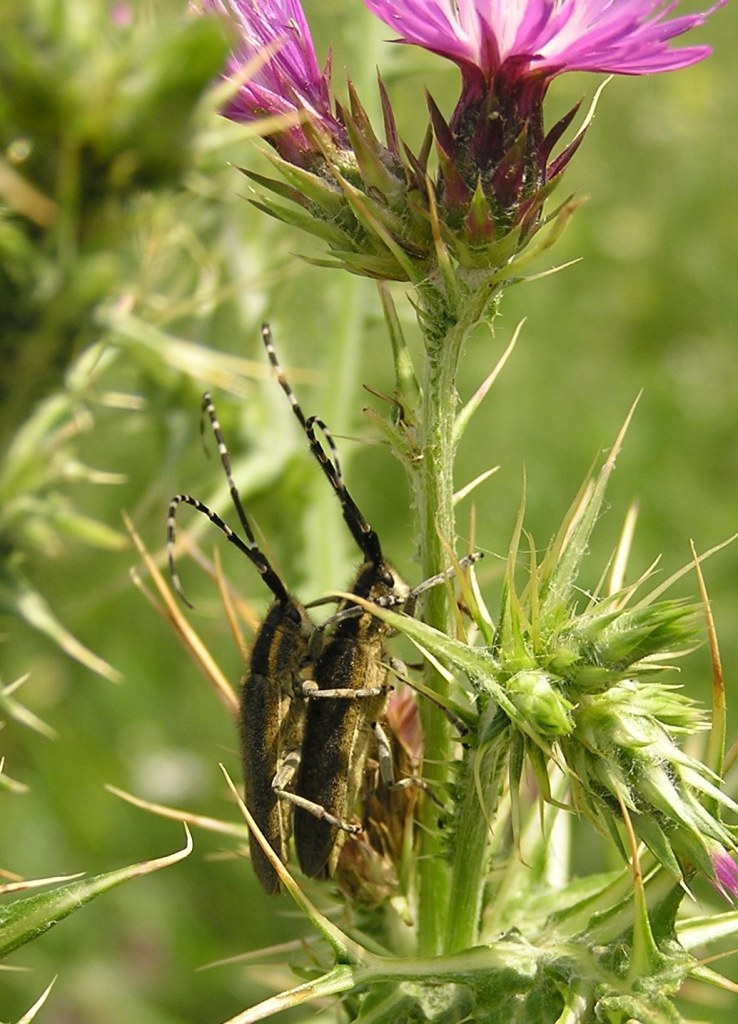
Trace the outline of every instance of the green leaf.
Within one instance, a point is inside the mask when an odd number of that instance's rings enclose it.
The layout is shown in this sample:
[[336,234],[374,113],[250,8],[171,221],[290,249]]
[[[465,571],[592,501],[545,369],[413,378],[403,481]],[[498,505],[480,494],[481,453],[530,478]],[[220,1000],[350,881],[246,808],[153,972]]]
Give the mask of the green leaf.
[[0,607],[16,614],[37,630],[50,638],[67,654],[94,672],[114,682],[121,681],[120,673],[107,662],[95,654],[85,646],[62,625],[45,599],[20,573],[15,573],[11,578],[7,573],[4,579],[0,577]]
[[552,547],[547,553],[545,561],[550,566],[550,577],[546,591],[542,596],[542,608],[544,612],[568,599],[572,593],[582,561],[588,550],[590,538],[601,509],[606,489],[625,435],[635,410],[635,402],[629,412],[608,457],[595,480],[585,485],[572,506]]
[[341,229],[319,219],[312,214],[299,207],[288,207],[276,202],[264,193],[255,192],[256,198],[249,198],[249,202],[256,208],[280,221],[298,228],[323,240],[333,247],[340,246],[351,246],[351,240]]
[[187,842],[182,850],[158,859],[146,861],[89,878],[60,886],[48,892],[15,901],[0,909],[0,956],[4,956],[41,935],[60,921],[98,896],[128,881],[174,864],[188,856],[193,847],[189,831],[186,826]]
[[688,950],[698,948],[709,943],[738,935],[738,910],[717,915],[713,914],[691,918],[678,924],[677,929],[680,942]]
[[35,1019],[38,1012],[44,1004],[54,984],[56,979],[53,979],[38,999],[20,1019],[15,1024],[28,1024]]
[[[299,197],[294,200],[302,206],[308,201],[319,207],[327,217],[340,217],[345,211],[345,203],[342,193],[336,185],[300,167],[283,160],[271,150],[264,150],[264,155],[277,169],[287,183],[286,187]],[[274,192],[279,192],[278,184],[275,180],[245,169],[246,176]]]
[[[0,711],[7,717],[49,738],[55,738],[58,733],[13,696],[29,677],[31,673],[27,673],[12,683],[4,686],[0,682]],[[0,781],[2,778],[2,763],[0,759]]]
[[300,986],[271,997],[251,1008],[229,1019],[225,1024],[249,1024],[269,1018],[286,1009],[349,991],[356,986],[355,969],[348,965],[338,965],[329,972]]

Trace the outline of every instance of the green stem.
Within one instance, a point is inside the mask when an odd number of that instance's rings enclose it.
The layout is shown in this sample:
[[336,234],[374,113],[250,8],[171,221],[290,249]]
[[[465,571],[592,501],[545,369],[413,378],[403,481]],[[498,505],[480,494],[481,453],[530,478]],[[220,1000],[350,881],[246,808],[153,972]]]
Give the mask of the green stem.
[[[435,330],[427,330],[420,426],[420,458],[413,466],[411,479],[419,524],[421,558],[424,579],[442,571],[449,564],[445,544],[455,547],[456,535],[453,497],[454,433],[457,404],[456,377],[463,341],[480,321],[493,319],[499,296],[494,290],[483,290],[453,308],[428,293],[424,296],[431,314],[424,318],[425,325],[438,325]],[[430,800],[421,802],[418,867],[418,944],[420,953],[430,955],[473,945],[477,938],[489,839],[489,835],[471,773],[467,775],[469,789],[457,814],[455,837],[456,858],[449,866],[437,822],[437,809]],[[420,705],[424,736],[424,777],[439,794],[447,791],[455,744],[448,722],[428,700]],[[445,588],[438,587],[428,593],[425,608],[425,622],[448,635],[453,634],[453,622]],[[425,684],[442,698],[448,689],[445,679],[428,663]],[[485,758],[482,770],[495,774]]]
[[490,817],[498,801],[505,764],[505,745],[494,742],[500,725],[495,721],[497,711],[490,702],[488,709],[488,722],[480,721],[478,732],[480,743],[469,753],[462,782],[460,802],[456,814],[454,852],[452,862],[449,908],[444,948],[447,953],[455,953],[473,946],[478,942],[483,893],[488,871],[490,855]]
[[[465,331],[457,324],[446,336],[428,344],[423,384],[421,457],[412,481],[420,528],[420,548],[423,576],[427,578],[443,570],[449,561],[443,542],[453,546],[456,538],[453,499],[454,426],[457,401],[455,380],[460,350]],[[420,823],[418,934],[420,951],[428,956],[443,950],[443,936],[446,928],[449,872],[437,826],[437,809],[429,799],[421,804]],[[425,756],[423,775],[437,792],[444,792],[448,782],[453,742],[447,721],[433,704],[421,701]],[[426,622],[447,634],[452,626],[445,587],[438,587],[429,592],[425,606]],[[446,693],[446,681],[428,664],[425,684],[441,696]]]

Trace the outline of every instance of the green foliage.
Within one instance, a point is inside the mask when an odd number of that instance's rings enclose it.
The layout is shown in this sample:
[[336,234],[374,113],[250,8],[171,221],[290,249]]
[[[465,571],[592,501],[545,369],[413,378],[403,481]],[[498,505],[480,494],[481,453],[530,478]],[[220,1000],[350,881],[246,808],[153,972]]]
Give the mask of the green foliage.
[[[117,476],[83,466],[76,455],[77,436],[95,422],[89,404],[95,381],[110,359],[101,349],[86,349],[100,334],[102,309],[120,300],[131,286],[135,252],[127,243],[142,206],[154,193],[178,187],[194,156],[200,99],[223,63],[226,43],[216,22],[162,12],[157,33],[128,7],[113,8],[93,0],[71,6],[57,0],[37,0],[27,5],[4,6],[0,14],[3,47],[0,59],[0,185],[0,300],[4,319],[0,350],[4,370],[0,388],[0,442],[9,446],[0,475],[0,603],[55,640],[63,650],[110,678],[117,673],[72,637],[20,568],[30,550],[56,556],[70,542],[80,541],[101,549],[119,549],[124,543],[119,531],[75,508],[63,488],[73,481],[120,482]],[[50,390],[55,393],[30,412]]]
[[[80,881],[69,882],[44,893],[7,903],[0,912],[0,957],[4,957],[26,943],[35,939],[97,897],[124,883],[174,863],[191,852],[192,846],[188,836],[187,848],[180,853],[155,861],[128,867]],[[44,883],[38,881],[25,883],[29,887]]]
[[60,373],[75,353],[94,338],[94,312],[97,305],[120,296],[133,253],[120,246],[133,224],[131,204],[140,201],[143,191],[175,187],[192,161],[198,103],[225,59],[225,40],[215,21],[160,12],[156,31],[130,8],[89,0],[69,6],[61,0],[35,0],[23,5],[4,5],[0,13],[3,47],[0,56],[0,132],[3,217],[0,238],[0,302],[4,310],[2,411],[0,438],[7,438],[36,397],[61,384]]

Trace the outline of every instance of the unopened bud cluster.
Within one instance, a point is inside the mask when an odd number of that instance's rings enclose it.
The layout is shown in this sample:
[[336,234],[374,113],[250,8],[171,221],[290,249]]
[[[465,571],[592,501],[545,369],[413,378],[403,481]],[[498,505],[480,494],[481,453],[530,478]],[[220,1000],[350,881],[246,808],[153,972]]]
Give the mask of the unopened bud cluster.
[[[722,891],[736,891],[737,870],[725,851],[736,851],[736,836],[709,807],[738,808],[720,789],[720,780],[704,764],[680,750],[677,738],[708,727],[696,703],[656,675],[672,668],[674,659],[695,645],[696,608],[679,600],[633,600],[633,588],[588,602],[580,612],[576,604],[582,593],[574,584],[596,514],[594,498],[577,511],[568,544],[577,554],[569,562],[566,550],[550,549],[539,570],[532,570],[521,594],[509,573],[499,625],[484,671],[474,676],[482,708],[497,705],[495,737],[511,751],[522,747],[544,795],[550,791],[549,770],[554,763],[567,772],[572,805],[608,837],[614,837],[625,855],[619,828],[627,814],[638,837],[667,871],[679,880],[699,869]],[[510,755],[510,787],[520,785],[520,759]]]

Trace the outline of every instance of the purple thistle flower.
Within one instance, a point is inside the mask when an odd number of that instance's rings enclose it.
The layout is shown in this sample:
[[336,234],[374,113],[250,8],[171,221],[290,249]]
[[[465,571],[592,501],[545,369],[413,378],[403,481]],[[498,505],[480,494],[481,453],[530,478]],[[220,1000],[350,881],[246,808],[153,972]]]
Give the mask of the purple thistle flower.
[[722,848],[718,846],[709,854],[715,874],[714,883],[720,893],[732,903],[738,898],[738,866],[731,856]]
[[[330,62],[320,71],[308,25],[298,0],[203,0],[203,10],[225,14],[235,21],[238,32],[238,44],[227,61],[226,75],[243,79],[244,67],[250,61],[264,60],[239,86],[237,93],[222,110],[223,115],[236,122],[251,122],[267,117],[284,115],[293,119],[298,115],[305,116],[339,148],[347,148],[346,130],[333,114],[330,97]],[[282,157],[292,163],[305,167],[316,152],[316,147],[300,124],[293,124],[266,137]]]
[[[582,132],[555,157],[551,154],[576,113],[576,107],[548,132],[544,128],[543,101],[553,77],[565,71],[584,70],[637,75],[680,68],[701,60],[711,52],[707,45],[670,50],[669,41],[701,23],[727,0],[719,0],[707,12],[669,18],[679,0],[364,0],[366,6],[398,33],[398,41],[423,47],[455,62],[462,72],[461,94],[448,122],[431,100],[430,109],[439,166],[437,200],[442,220],[465,235],[473,262],[486,240],[493,242],[515,227],[523,245],[541,224],[543,203],[584,137]],[[476,198],[484,195],[487,208]]]
[[636,75],[679,69],[704,59],[711,51],[707,45],[671,49],[668,41],[701,24],[727,0],[720,0],[705,12],[668,19],[679,2],[659,0],[363,0],[369,9],[399,33],[398,41],[418,45],[455,61],[466,75],[475,68],[490,82],[503,69],[513,78],[542,74],[549,79],[561,72],[579,70]]

